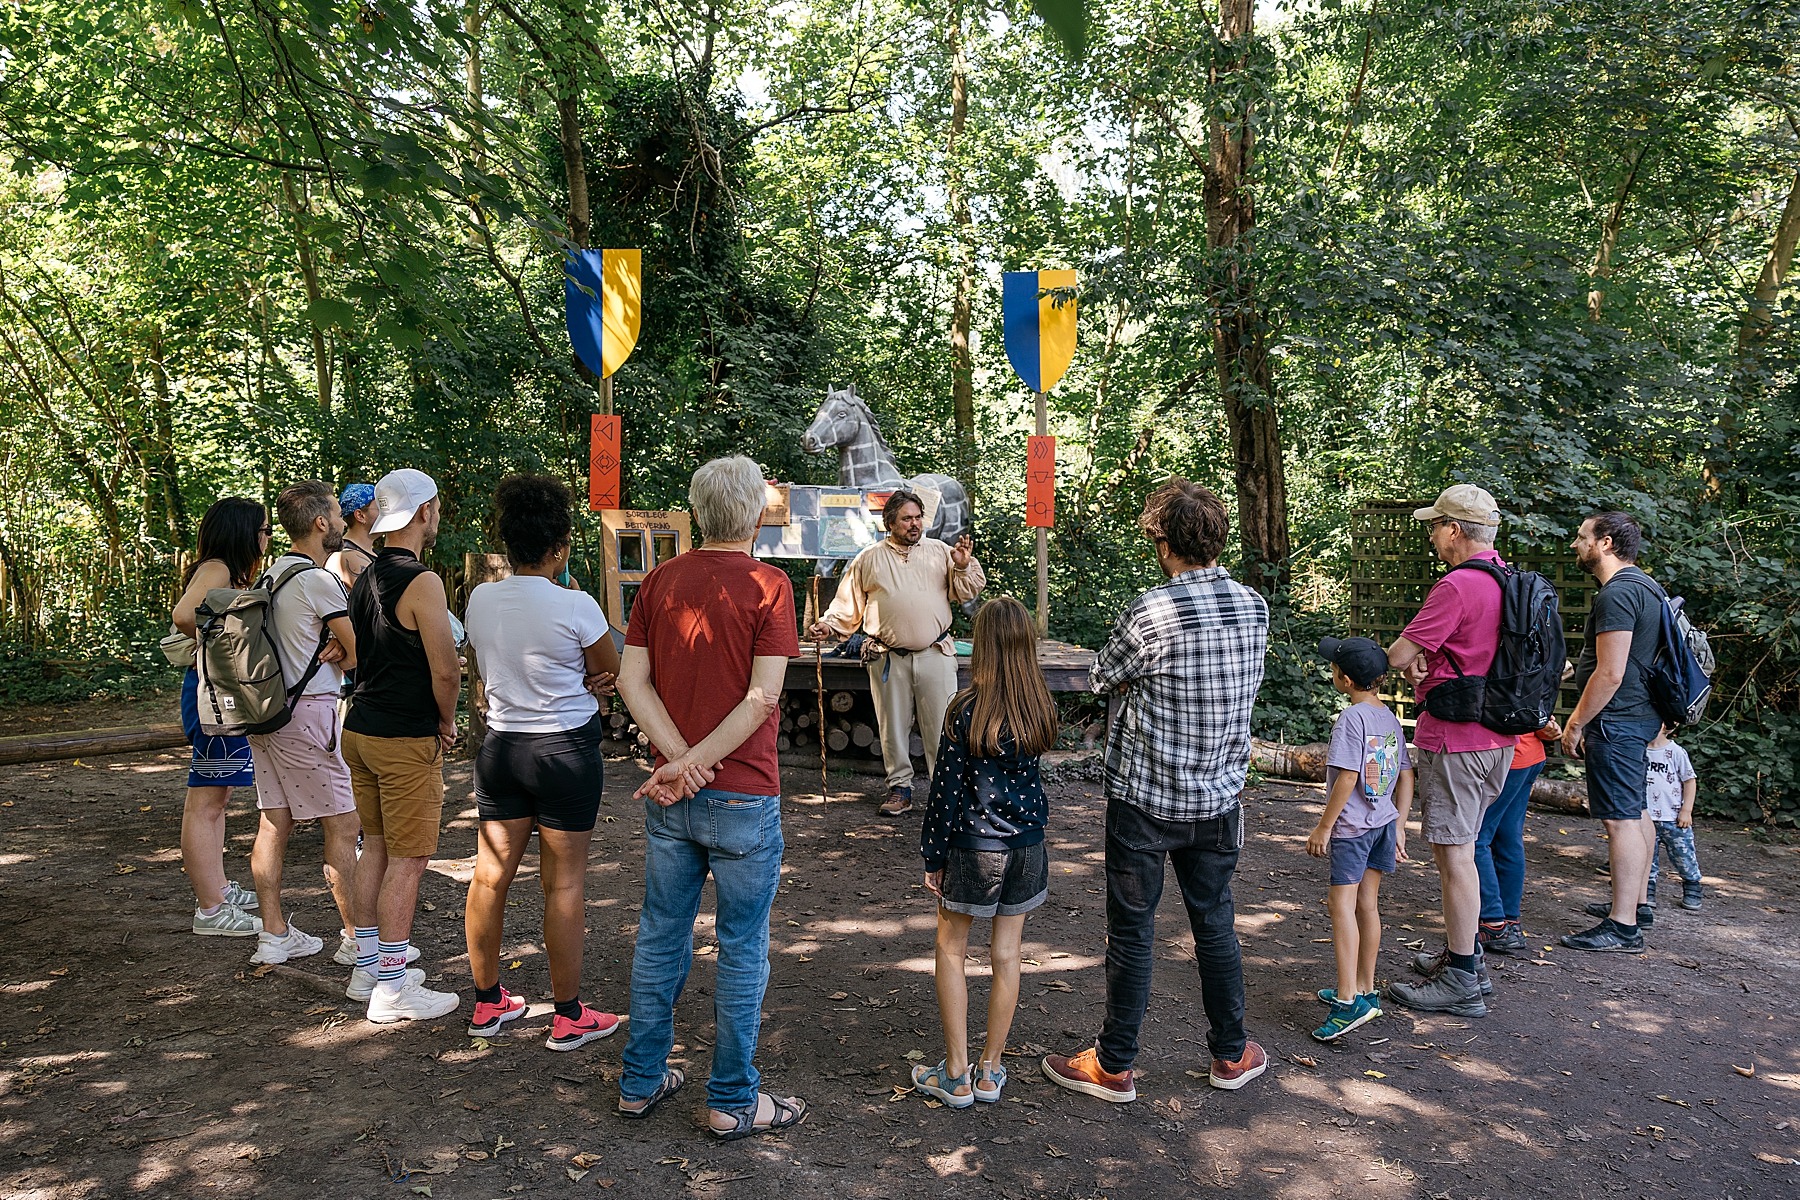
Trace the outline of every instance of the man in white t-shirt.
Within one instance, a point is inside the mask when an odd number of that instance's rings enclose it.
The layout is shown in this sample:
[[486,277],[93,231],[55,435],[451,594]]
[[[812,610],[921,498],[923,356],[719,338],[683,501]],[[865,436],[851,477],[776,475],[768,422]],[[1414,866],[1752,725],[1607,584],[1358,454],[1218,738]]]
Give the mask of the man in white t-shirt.
[[347,886],[356,862],[356,840],[360,828],[347,769],[339,747],[336,702],[345,670],[355,665],[355,645],[343,582],[323,564],[342,544],[345,526],[336,497],[324,482],[311,481],[286,487],[277,497],[277,518],[293,543],[291,551],[271,564],[266,577],[273,591],[271,620],[286,687],[299,690],[289,722],[276,732],[250,736],[261,819],[251,861],[263,923],[253,963],[277,963],[318,953],[324,944],[287,920],[280,900],[285,850],[296,821],[319,820],[324,838],[324,872],[339,910],[343,930],[353,929]]

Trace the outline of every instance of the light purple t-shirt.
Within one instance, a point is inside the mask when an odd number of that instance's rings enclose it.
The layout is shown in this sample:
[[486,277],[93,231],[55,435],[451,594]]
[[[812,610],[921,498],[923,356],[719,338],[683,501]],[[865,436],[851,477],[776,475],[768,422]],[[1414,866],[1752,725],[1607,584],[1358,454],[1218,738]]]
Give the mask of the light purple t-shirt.
[[1358,703],[1345,710],[1336,720],[1329,745],[1325,779],[1328,797],[1338,777],[1346,771],[1359,773],[1363,785],[1354,790],[1333,827],[1332,838],[1352,838],[1395,821],[1398,815],[1392,796],[1400,771],[1412,768],[1404,732],[1392,712],[1381,704]]
[[[1429,691],[1457,675],[1443,651],[1450,650],[1465,675],[1486,675],[1497,653],[1501,612],[1501,589],[1494,579],[1482,570],[1450,570],[1433,585],[1423,606],[1401,634],[1426,651],[1427,673],[1414,690],[1420,707],[1414,737],[1415,746],[1425,752],[1467,752],[1514,746],[1515,737],[1496,733],[1477,722],[1444,722],[1422,709]],[[1505,565],[1496,552],[1482,549],[1470,558]]]

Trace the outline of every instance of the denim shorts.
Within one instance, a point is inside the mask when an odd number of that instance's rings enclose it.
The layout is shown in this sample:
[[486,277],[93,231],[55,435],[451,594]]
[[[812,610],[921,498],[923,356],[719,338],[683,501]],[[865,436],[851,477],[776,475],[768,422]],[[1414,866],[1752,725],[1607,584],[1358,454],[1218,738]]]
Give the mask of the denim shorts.
[[981,918],[1020,915],[1042,905],[1048,894],[1048,868],[1046,847],[1041,843],[1013,850],[989,851],[951,847],[946,855],[943,878],[941,906],[950,911]]
[[1661,724],[1658,720],[1621,720],[1608,718],[1604,714],[1587,727],[1584,754],[1590,815],[1601,820],[1630,821],[1639,819],[1647,809],[1647,745],[1658,736]]
[[1397,852],[1397,821],[1391,821],[1384,825],[1351,837],[1334,837],[1330,839],[1330,882],[1333,887],[1359,884],[1367,870],[1391,874],[1395,868]]

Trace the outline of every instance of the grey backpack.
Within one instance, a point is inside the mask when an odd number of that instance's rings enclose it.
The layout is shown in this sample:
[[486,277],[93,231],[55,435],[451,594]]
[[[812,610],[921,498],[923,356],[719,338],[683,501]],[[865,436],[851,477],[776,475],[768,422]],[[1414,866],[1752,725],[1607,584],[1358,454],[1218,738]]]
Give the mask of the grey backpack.
[[298,573],[321,568],[311,562],[292,565],[271,581],[267,574],[249,589],[219,588],[208,590],[204,602],[196,609],[197,627],[195,665],[198,676],[199,725],[204,735],[235,736],[274,733],[290,721],[294,702],[320,667],[320,654],[330,638],[325,628],[302,677],[291,690],[285,686],[279,650],[272,625],[274,598]]

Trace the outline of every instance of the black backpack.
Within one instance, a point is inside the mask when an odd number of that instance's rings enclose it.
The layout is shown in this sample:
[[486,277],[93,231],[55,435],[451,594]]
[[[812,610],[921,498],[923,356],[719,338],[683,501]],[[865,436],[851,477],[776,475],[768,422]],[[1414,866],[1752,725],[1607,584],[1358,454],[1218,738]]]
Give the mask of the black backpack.
[[1477,569],[1493,577],[1501,588],[1502,600],[1499,638],[1495,657],[1486,676],[1466,676],[1449,650],[1443,653],[1458,677],[1434,687],[1427,697],[1426,710],[1444,721],[1478,722],[1496,733],[1518,735],[1537,732],[1552,720],[1566,660],[1566,648],[1558,594],[1549,580],[1539,573],[1515,570],[1486,560],[1469,560],[1452,569]]

